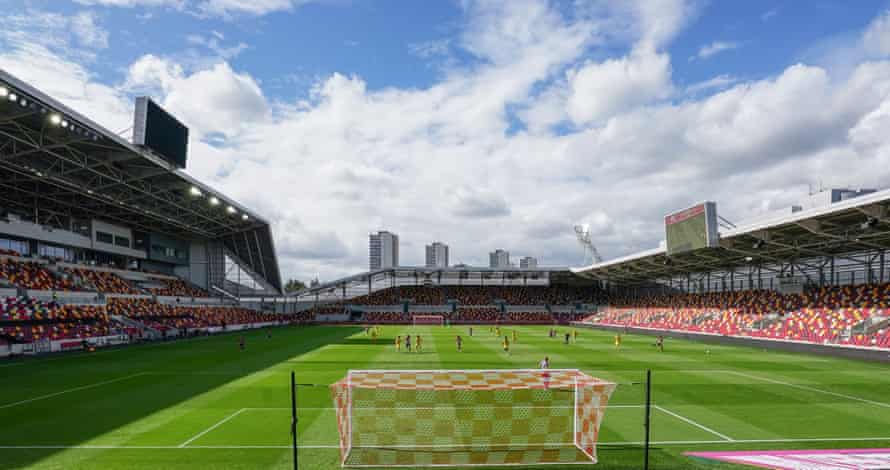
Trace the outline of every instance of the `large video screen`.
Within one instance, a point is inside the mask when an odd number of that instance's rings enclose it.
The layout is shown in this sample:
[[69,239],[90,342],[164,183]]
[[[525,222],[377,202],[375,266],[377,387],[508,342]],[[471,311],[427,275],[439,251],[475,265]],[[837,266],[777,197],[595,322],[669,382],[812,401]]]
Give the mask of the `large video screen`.
[[139,97],[136,101],[136,114],[134,126],[134,143],[146,147],[179,168],[185,168],[187,155],[189,129],[150,99],[146,97]]
[[666,250],[668,256],[698,249],[717,246],[718,242],[716,211],[716,204],[712,202],[705,202],[666,216],[665,220],[666,236]]

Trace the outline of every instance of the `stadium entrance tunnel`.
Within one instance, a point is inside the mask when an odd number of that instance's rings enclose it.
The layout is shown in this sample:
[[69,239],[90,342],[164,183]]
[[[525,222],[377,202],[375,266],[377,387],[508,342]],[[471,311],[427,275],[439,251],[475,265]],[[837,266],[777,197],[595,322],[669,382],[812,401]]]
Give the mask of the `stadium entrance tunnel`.
[[[292,327],[272,329],[270,337],[264,329],[243,333],[247,350],[239,351],[240,332],[173,342],[138,345],[121,349],[0,364],[4,384],[0,395],[0,465],[0,469],[39,467],[42,460],[80,445],[91,453],[109,452],[100,445],[91,448],[88,444],[101,437],[101,443],[116,442],[121,446],[139,446],[138,438],[118,430],[130,424],[142,421],[145,427],[160,427],[171,419],[190,414],[200,415],[205,407],[213,407],[212,401],[194,409],[173,408],[190,400],[213,400],[207,394],[230,383],[267,370],[278,364],[287,364],[290,359],[360,332],[358,327],[313,327],[311,335],[286,334]],[[281,407],[289,404],[287,381],[289,369],[280,371],[281,387],[267,392],[269,402]],[[165,436],[172,442],[184,442],[206,427],[206,422],[196,418],[194,429],[185,425],[180,436]],[[77,469],[77,456],[63,460]],[[177,455],[174,443],[166,452],[172,458]],[[184,462],[167,461],[171,467]],[[124,450],[120,457],[125,460],[127,454]],[[303,341],[292,341],[297,336]]]

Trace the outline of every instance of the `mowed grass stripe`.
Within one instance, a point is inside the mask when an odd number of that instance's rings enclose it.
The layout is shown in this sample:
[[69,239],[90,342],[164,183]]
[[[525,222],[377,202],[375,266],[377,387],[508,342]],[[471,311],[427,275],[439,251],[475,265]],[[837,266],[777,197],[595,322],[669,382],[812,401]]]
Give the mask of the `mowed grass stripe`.
[[[237,351],[237,335],[119,350],[111,354],[82,355],[49,361],[31,361],[41,367],[10,367],[3,370],[10,383],[22,382],[22,388],[0,393],[9,403],[146,371],[143,376],[0,410],[0,419],[17,425],[0,428],[0,446],[0,468],[290,468],[288,374],[295,369],[299,380],[323,385],[301,391],[300,435],[304,444],[328,447],[302,449],[303,468],[338,469],[337,435],[328,384],[342,377],[348,369],[479,369],[533,367],[545,354],[556,358],[554,367],[576,367],[602,377],[627,382],[639,380],[647,367],[654,370],[654,404],[738,441],[729,442],[659,410],[653,410],[653,439],[661,448],[653,449],[653,468],[735,468],[702,464],[683,457],[681,452],[694,449],[813,448],[890,446],[886,433],[886,407],[722,372],[728,370],[880,402],[879,390],[888,384],[880,366],[852,361],[713,345],[669,339],[663,355],[652,347],[652,337],[626,335],[621,351],[614,351],[613,333],[579,329],[579,343],[567,346],[546,336],[547,327],[516,327],[520,338],[509,357],[501,351],[500,340],[478,325],[471,339],[465,327],[389,326],[375,343],[355,327],[316,327],[275,329],[271,340],[262,332],[247,332],[248,351]],[[616,407],[607,410],[601,440],[611,443],[600,450],[600,469],[638,469],[641,457],[642,409]],[[397,353],[392,343],[396,335],[419,331],[425,338],[425,353]],[[613,404],[642,403],[642,386],[617,392]],[[178,451],[168,451],[242,408],[246,409]],[[456,334],[463,336],[466,351],[458,354],[454,342]],[[193,425],[182,421],[192,412]]]

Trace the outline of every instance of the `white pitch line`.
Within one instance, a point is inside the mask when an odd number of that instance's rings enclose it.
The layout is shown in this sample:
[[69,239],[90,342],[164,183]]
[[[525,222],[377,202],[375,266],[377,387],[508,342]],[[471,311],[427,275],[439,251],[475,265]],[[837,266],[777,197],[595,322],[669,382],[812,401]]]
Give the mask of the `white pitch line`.
[[728,370],[725,372],[753,379],[777,384],[815,392],[847,399],[884,407],[890,408],[890,403],[880,402],[854,396],[839,393],[820,389],[803,385],[795,384],[779,380],[767,378],[767,377],[756,376],[745,373]]
[[[378,410],[464,410],[462,409],[471,410],[482,408],[490,409],[494,408],[513,409],[574,409],[574,406],[529,406],[525,407],[509,406],[480,406],[457,407],[450,406],[428,407],[383,407],[353,408],[353,411]],[[291,410],[291,407],[249,407],[243,409],[248,411],[261,410]],[[323,411],[328,410],[333,411],[338,408],[332,407],[298,407],[298,411],[305,410]],[[645,405],[640,404],[638,405],[607,405],[605,409],[620,408],[644,408]]]
[[203,436],[245,411],[247,409],[243,408],[236,411],[220,421],[208,428],[189,439],[178,446],[179,448],[183,448],[187,446],[192,442]]
[[3,409],[57,396],[64,394],[92,388],[117,382],[126,380],[134,377],[146,375],[146,372],[142,372],[118,378],[105,381],[68,389],[62,391],[31,398],[11,403],[0,405],[0,409]]
[[685,417],[662,407],[657,405],[653,405],[653,409],[654,408],[694,426],[705,431],[717,436],[726,441],[733,442],[733,439],[725,435],[699,423],[691,419]]
[[[185,450],[206,449],[290,449],[291,445],[246,445],[190,446],[186,447],[176,446],[102,445],[0,445],[0,449],[8,450],[23,449],[79,449],[138,450],[142,449],[149,450],[166,450],[181,449]],[[767,439],[746,439],[734,440],[730,443],[724,440],[688,440],[666,441],[650,441],[651,445],[678,445],[733,444],[784,443],[809,442],[876,442],[885,441],[890,442],[890,436],[885,437],[842,437],[820,438],[789,438]],[[598,442],[597,446],[643,445],[645,441],[614,441],[612,442]],[[299,444],[299,448],[318,449],[339,449],[339,445]]]

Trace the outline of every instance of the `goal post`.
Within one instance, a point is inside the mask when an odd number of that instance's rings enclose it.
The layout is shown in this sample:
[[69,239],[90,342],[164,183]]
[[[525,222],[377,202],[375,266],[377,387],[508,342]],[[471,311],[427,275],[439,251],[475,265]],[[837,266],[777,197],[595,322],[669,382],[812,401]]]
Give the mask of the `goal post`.
[[445,323],[445,318],[443,315],[421,314],[412,315],[412,323],[414,326],[421,325],[434,325],[443,326]]
[[396,467],[525,465],[550,464],[589,464],[597,462],[596,449],[600,425],[610,396],[617,384],[601,380],[574,369],[544,370],[540,369],[508,370],[356,370],[331,386],[337,418],[341,464],[345,467],[391,466]]

